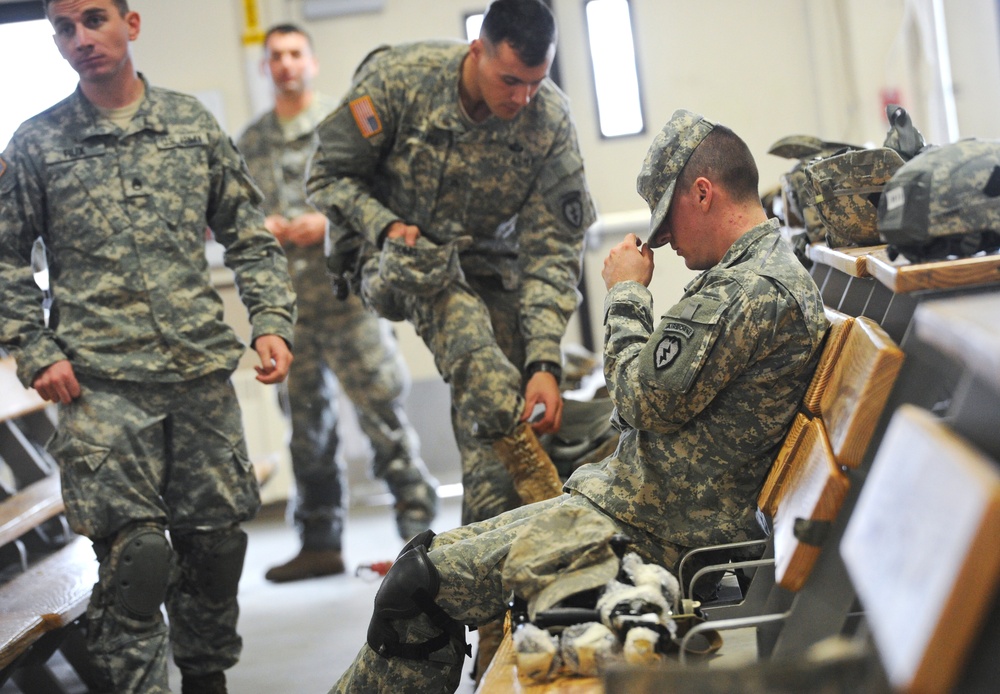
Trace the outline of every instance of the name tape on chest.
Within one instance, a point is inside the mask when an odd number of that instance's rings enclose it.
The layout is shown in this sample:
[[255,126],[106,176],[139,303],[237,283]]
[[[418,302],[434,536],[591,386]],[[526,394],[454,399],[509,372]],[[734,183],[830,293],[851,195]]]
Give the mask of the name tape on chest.
[[361,134],[367,139],[382,132],[382,125],[379,117],[376,111],[371,97],[366,95],[350,102],[349,107]]

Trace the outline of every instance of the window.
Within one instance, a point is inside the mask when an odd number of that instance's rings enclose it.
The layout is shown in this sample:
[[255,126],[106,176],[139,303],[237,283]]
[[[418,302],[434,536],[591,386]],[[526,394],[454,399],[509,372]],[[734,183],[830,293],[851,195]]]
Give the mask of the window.
[[484,15],[482,12],[477,14],[471,14],[466,16],[465,21],[466,37],[469,42],[479,37],[480,29],[483,21]]
[[0,76],[0,93],[8,95],[0,112],[0,152],[4,148],[20,123],[61,100],[74,91],[79,77],[60,55],[52,40],[53,29],[47,20],[0,23],[0,65],[6,66]]
[[601,134],[605,137],[615,137],[642,133],[644,128],[629,4],[628,0],[587,0],[585,4],[588,34],[596,93]]

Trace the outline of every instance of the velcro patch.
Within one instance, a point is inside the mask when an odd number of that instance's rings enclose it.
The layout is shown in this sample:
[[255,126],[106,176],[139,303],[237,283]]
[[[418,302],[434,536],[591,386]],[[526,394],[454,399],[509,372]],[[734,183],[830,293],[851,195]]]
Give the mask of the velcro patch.
[[654,353],[654,365],[657,370],[662,370],[668,368],[674,363],[681,353],[682,343],[680,338],[675,335],[666,335],[658,344]]
[[370,96],[366,95],[350,102],[349,107],[359,129],[363,137],[368,138],[382,132],[382,125],[379,117],[375,110],[373,102]]
[[581,195],[579,191],[574,191],[564,196],[561,201],[563,216],[568,223],[575,228],[579,228],[583,221],[583,205]]

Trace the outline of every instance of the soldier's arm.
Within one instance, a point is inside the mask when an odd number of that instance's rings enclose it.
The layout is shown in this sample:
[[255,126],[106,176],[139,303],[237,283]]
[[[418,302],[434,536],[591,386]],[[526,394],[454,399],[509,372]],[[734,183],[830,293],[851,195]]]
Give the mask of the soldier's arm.
[[530,195],[518,215],[519,260],[522,276],[520,314],[526,349],[526,364],[538,361],[561,362],[560,346],[569,318],[577,307],[583,245],[586,232],[597,216],[584,175],[583,161],[577,146],[575,132],[568,118],[561,125],[560,136],[551,151]]
[[0,345],[16,358],[19,379],[25,387],[31,387],[37,375],[52,364],[67,359],[57,340],[54,332],[43,323],[42,292],[35,283],[31,266],[31,249],[36,238],[45,235],[40,221],[45,218],[42,205],[46,195],[40,183],[41,177],[34,170],[28,157],[13,142],[0,157]]
[[317,147],[308,166],[307,193],[310,204],[329,218],[334,225],[359,231],[371,244],[380,245],[390,226],[400,218],[377,199],[375,193],[375,177],[380,160],[392,148],[394,141],[394,115],[388,90],[377,71],[372,71],[352,87],[341,103],[317,128]]
[[720,391],[743,371],[757,344],[760,328],[747,296],[737,282],[723,282],[686,297],[669,309],[657,325],[653,328],[652,299],[648,290],[636,281],[615,284],[608,293],[605,303],[605,341],[604,370],[609,392],[620,418],[636,429],[664,433],[676,431],[708,406]]

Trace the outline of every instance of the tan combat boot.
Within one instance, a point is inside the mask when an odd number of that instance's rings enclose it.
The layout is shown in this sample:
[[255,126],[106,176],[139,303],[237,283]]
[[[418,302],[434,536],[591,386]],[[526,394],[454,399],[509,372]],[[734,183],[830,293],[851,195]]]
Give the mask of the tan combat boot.
[[562,492],[562,482],[554,465],[528,423],[522,421],[513,433],[493,443],[494,449],[512,478],[515,489],[524,504],[529,504],[559,496]]

